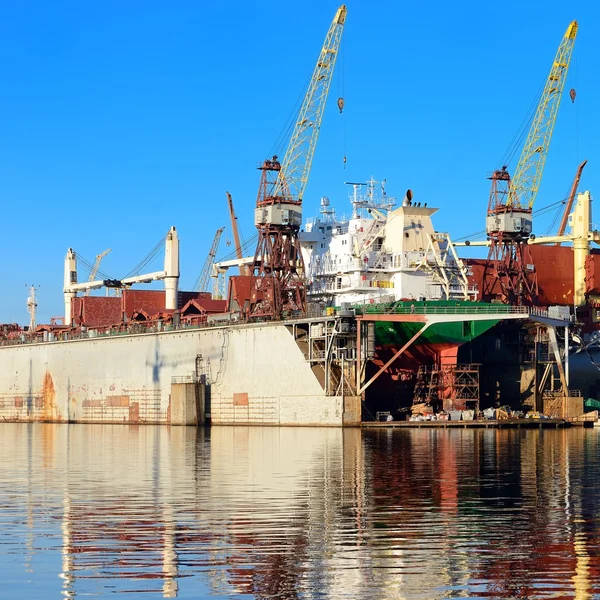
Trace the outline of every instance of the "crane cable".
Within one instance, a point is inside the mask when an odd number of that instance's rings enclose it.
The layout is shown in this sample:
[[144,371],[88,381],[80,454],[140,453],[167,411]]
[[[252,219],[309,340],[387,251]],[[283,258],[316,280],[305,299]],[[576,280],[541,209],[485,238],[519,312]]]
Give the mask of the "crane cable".
[[[246,240],[241,243],[241,247],[242,251],[252,248],[255,244],[258,238],[258,233],[255,234],[247,240]],[[235,249],[228,254],[224,256],[219,258],[216,262],[220,262],[237,259],[237,254]]]
[[164,245],[166,237],[164,234],[161,238],[149,253],[127,274],[123,279],[140,274],[143,269],[154,260]]
[[[92,263],[86,260],[83,256],[76,252],[77,260],[78,264],[82,263],[91,274],[93,267]],[[98,268],[96,272],[102,279],[110,279],[111,277],[99,268]]]
[[[541,216],[550,212],[554,209],[559,206],[564,206],[569,198],[569,193],[568,191],[564,198],[532,212],[532,216]],[[460,237],[455,239],[454,242],[462,242],[471,239],[477,240],[478,239],[487,236],[487,232],[484,230]]]
[[[569,74],[571,81],[571,91],[575,93],[574,95],[571,95],[572,103],[575,103],[575,96],[578,82],[578,54],[574,49],[573,62],[573,67]],[[576,137],[575,141],[576,151],[576,159],[579,164],[579,105],[580,104],[576,103],[575,110],[575,131]]]
[[289,142],[293,130],[297,122],[299,113],[301,109],[304,98],[306,95],[312,76],[309,76],[304,85],[284,123],[284,124],[269,152],[268,156],[281,156],[285,150],[285,144]]
[[502,158],[500,165],[498,165],[498,169],[505,165],[508,166],[511,162],[518,151],[523,148],[525,139],[530,129],[535,113],[540,102],[545,85],[546,80],[544,79],[538,91],[528,109],[519,126],[515,135],[511,141]]
[[560,206],[556,210],[552,221],[548,227],[544,230],[543,235],[550,235],[552,231],[555,231],[558,224],[559,219],[562,218],[562,213],[565,212],[560,210],[561,206],[565,206],[568,201],[570,196],[570,185],[565,192],[564,200],[560,202]]
[[341,41],[338,55],[340,64],[338,64],[337,73],[338,99],[337,103],[342,120],[343,152],[343,168],[346,169],[347,155],[347,133],[346,120],[344,116],[345,98],[345,45],[342,39]]

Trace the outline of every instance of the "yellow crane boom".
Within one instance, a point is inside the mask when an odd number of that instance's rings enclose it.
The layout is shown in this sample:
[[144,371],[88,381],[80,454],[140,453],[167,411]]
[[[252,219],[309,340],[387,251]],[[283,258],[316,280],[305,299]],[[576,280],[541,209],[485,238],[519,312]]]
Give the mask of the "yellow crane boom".
[[562,95],[578,29],[578,21],[572,21],[569,25],[557,51],[530,129],[511,183],[507,205],[517,208],[532,208],[536,196],[538,191]]
[[341,41],[347,13],[346,5],[342,5],[338,9],[330,26],[310,81],[309,87],[303,101],[294,130],[284,157],[281,163],[281,168],[273,192],[273,196],[301,202],[309,175],[327,98]]

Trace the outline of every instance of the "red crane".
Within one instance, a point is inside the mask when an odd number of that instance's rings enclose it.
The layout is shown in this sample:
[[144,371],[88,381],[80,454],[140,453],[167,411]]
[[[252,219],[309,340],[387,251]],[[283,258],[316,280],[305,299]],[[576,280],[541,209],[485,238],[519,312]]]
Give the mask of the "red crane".
[[261,178],[255,212],[255,224],[258,230],[258,241],[252,268],[252,278],[249,304],[246,310],[246,319],[276,319],[306,313],[306,296],[303,261],[298,236],[302,220],[302,201],[312,162],[347,13],[346,7],[342,5],[337,11],[326,36],[284,158],[280,163],[276,155],[261,164]]

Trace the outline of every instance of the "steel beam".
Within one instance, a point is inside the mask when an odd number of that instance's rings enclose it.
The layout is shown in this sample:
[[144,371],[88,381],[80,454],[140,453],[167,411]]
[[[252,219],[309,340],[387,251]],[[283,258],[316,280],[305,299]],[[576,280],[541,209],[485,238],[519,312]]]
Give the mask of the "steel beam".
[[394,354],[390,360],[378,370],[376,374],[366,383],[359,389],[358,394],[360,395],[383,373],[405,350],[411,346],[414,341],[428,328],[431,323],[424,323],[424,327],[414,334],[412,338]]

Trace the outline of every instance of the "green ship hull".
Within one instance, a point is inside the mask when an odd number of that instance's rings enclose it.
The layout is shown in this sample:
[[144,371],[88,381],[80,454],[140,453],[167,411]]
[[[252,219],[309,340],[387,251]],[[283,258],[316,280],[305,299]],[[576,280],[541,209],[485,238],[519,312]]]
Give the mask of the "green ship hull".
[[[432,324],[414,341],[413,346],[429,346],[432,351],[451,346],[459,346],[470,341],[483,334],[499,322],[498,315],[498,307],[482,302],[454,301],[443,301],[399,302],[390,305],[383,311],[389,313],[418,314],[464,314],[465,319],[453,322],[438,323]],[[425,325],[421,322],[409,322],[375,321],[376,344],[381,347],[400,347],[407,343]],[[495,313],[489,320],[468,320],[469,313],[481,313],[489,309]],[[364,313],[375,312],[382,312],[382,306],[362,306],[360,311]]]

